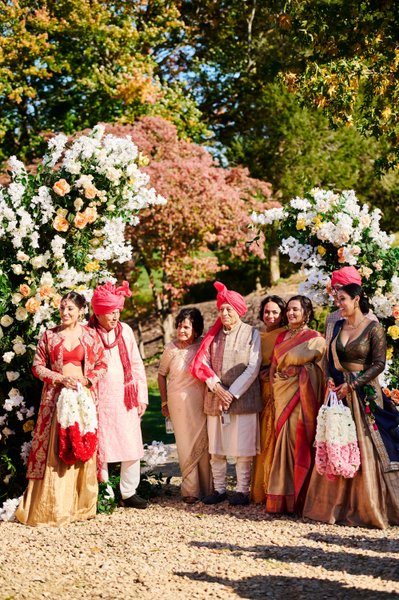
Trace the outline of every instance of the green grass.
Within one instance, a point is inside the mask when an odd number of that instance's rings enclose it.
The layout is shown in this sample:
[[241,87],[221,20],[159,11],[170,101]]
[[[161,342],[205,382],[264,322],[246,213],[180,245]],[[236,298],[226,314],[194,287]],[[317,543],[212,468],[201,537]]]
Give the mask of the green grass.
[[161,441],[165,443],[175,443],[175,439],[173,434],[167,434],[165,431],[165,420],[161,413],[161,401],[158,389],[155,387],[149,386],[149,405],[142,420],[141,426],[143,438],[143,442],[149,444],[153,441]]

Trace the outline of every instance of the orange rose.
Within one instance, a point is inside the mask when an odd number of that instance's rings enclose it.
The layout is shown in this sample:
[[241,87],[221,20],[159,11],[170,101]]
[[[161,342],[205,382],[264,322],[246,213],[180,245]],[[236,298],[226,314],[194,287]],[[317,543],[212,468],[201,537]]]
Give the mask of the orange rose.
[[26,309],[29,313],[34,314],[35,314],[40,307],[40,302],[34,297],[30,298],[29,298],[25,306]]
[[84,212],[83,214],[85,215],[88,223],[93,223],[97,219],[98,213],[97,215],[97,210],[95,206],[91,207],[87,207]]
[[56,294],[52,297],[51,302],[54,307],[55,308],[59,308],[61,301],[61,295],[57,294]]
[[344,248],[342,247],[340,248],[339,248],[337,252],[338,256],[338,262],[341,263],[345,263],[344,254]]
[[85,198],[91,200],[95,198],[97,194],[97,189],[92,185],[87,185],[84,189],[84,194]]
[[23,297],[28,297],[30,293],[30,288],[29,286],[25,284],[21,284],[19,288],[20,292],[21,293]]
[[291,16],[285,13],[283,13],[278,16],[278,24],[281,29],[286,31],[290,31],[292,26],[292,20]]
[[42,285],[44,286],[41,286],[39,292],[41,297],[47,297],[51,295],[53,291],[52,287],[46,285]]
[[78,212],[75,216],[74,221],[75,228],[82,229],[87,225],[88,221],[87,217],[85,213]]
[[395,320],[399,320],[399,305],[394,305],[392,309],[392,316],[393,316]]
[[384,394],[388,397],[391,397],[391,390],[388,389],[390,388],[383,388],[382,390]]
[[67,181],[65,179],[61,179],[55,183],[53,187],[54,192],[58,195],[62,197],[69,193],[71,188]]
[[56,231],[61,232],[66,232],[69,228],[69,222],[63,217],[59,215],[57,215],[54,220],[53,222],[53,226]]
[[399,390],[397,389],[395,389],[391,391],[391,395],[390,396],[393,401],[395,404],[399,404]]
[[32,419],[30,419],[23,424],[23,431],[26,433],[31,432],[34,428],[34,420]]

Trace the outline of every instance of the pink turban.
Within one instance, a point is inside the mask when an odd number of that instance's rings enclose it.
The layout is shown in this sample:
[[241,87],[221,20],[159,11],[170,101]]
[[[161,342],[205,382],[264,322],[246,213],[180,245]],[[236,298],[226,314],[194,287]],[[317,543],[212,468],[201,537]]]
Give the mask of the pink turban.
[[[193,376],[202,381],[205,381],[214,375],[213,370],[208,366],[206,358],[210,347],[216,335],[222,326],[220,318],[218,318],[203,339],[199,349],[190,366],[190,371]],[[235,309],[240,317],[244,315],[247,311],[247,306],[244,298],[238,293],[227,289],[225,285],[220,282],[215,282],[214,287],[218,290],[217,299],[217,308],[220,309],[221,305],[227,303]]]
[[213,286],[218,290],[216,301],[217,299],[217,307],[219,311],[221,305],[226,303],[232,306],[236,311],[240,317],[244,315],[247,311],[247,306],[245,300],[242,295],[234,291],[228,290],[225,285],[220,282],[216,281]]
[[331,286],[338,285],[345,285],[353,283],[356,284],[361,285],[362,282],[361,277],[356,268],[352,266],[347,266],[333,272],[331,278]]
[[127,281],[124,281],[121,286],[117,287],[110,282],[107,282],[103,285],[98,286],[94,291],[91,303],[95,314],[100,315],[111,313],[115,310],[122,310],[124,305],[125,296],[129,297],[132,295]]

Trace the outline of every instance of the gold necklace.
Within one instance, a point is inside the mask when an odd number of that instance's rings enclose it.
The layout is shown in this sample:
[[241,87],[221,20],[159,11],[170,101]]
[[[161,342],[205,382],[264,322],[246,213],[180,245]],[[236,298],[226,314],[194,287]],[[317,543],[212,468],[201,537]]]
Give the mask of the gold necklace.
[[288,338],[291,338],[297,335],[305,329],[307,325],[308,324],[304,323],[297,328],[293,328],[288,325]]
[[367,316],[366,316],[356,325],[351,325],[347,320],[346,325],[346,327],[349,329],[356,330],[367,318]]

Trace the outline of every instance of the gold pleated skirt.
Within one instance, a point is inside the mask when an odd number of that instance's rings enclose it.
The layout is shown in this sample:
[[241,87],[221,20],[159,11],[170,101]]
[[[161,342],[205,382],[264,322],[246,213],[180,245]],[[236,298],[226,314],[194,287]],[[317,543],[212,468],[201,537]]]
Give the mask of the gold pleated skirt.
[[96,515],[96,510],[98,490],[96,466],[96,454],[86,462],[79,461],[73,465],[66,465],[58,456],[58,440],[56,412],[54,412],[50,433],[50,438],[46,465],[43,479],[37,480],[31,479],[16,512],[16,519],[26,525],[35,526],[39,525],[62,526],[74,521],[84,520],[92,518]]

